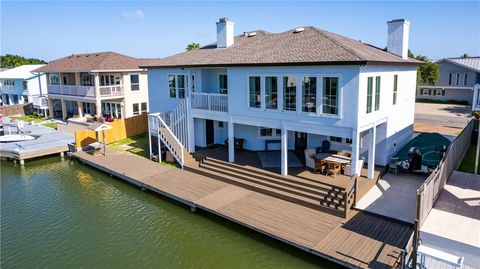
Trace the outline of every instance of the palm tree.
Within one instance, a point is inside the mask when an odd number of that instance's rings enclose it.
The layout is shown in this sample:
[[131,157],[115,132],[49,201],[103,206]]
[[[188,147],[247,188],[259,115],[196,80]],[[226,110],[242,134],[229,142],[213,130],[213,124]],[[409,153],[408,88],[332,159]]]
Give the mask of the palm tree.
[[466,53],[465,53],[460,57],[463,58],[467,58],[470,56]]
[[190,51],[196,49],[197,49],[201,46],[199,45],[201,44],[193,42],[189,44],[188,44],[186,48],[186,51]]

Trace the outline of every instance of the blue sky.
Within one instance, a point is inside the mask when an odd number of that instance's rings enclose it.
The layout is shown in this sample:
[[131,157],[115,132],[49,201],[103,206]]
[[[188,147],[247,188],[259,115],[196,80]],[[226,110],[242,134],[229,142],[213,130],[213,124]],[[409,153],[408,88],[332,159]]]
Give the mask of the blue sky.
[[0,4],[1,11],[1,54],[10,53],[50,60],[74,53],[105,51],[114,51],[137,57],[164,57],[183,51],[187,44],[195,42],[205,45],[215,41],[216,35],[215,22],[221,17],[230,17],[235,23],[235,33],[239,34],[246,30],[262,29],[272,32],[281,32],[300,26],[314,26],[381,47],[386,47],[386,21],[398,18],[405,18],[411,21],[410,49],[416,54],[422,54],[434,59],[459,56],[464,53],[480,56],[480,1],[442,1],[438,2],[381,1],[328,2],[324,1],[266,1],[262,2],[250,1],[213,1],[208,2],[200,1],[189,2],[183,1],[170,2],[166,1],[89,1],[85,2],[65,1],[38,1],[30,2],[14,0],[2,0]]

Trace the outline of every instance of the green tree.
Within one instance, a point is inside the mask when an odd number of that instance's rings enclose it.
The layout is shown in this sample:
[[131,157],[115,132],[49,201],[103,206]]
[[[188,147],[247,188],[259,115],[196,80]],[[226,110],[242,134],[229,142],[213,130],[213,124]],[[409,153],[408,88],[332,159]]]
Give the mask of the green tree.
[[6,54],[4,55],[0,55],[0,66],[3,68],[12,68],[28,64],[45,64],[48,63],[44,61],[39,59],[33,58],[26,58],[18,55]]
[[463,58],[467,58],[470,56],[466,53],[465,53],[460,57]]
[[[433,85],[438,81],[440,74],[439,65],[429,60],[428,57],[422,55],[418,55],[414,57],[414,58],[423,62],[423,64],[420,64],[417,69],[417,84],[421,83],[419,84]],[[410,53],[413,58],[414,55],[409,50],[409,55]]]
[[186,48],[186,51],[189,51],[200,48],[200,44],[198,43],[193,42],[189,44],[188,44]]

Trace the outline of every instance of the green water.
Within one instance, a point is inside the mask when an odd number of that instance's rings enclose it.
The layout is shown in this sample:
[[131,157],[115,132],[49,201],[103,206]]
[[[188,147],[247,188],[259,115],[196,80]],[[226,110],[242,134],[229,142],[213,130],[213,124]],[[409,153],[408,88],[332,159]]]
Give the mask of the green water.
[[72,160],[61,161],[59,157],[26,162],[24,169],[10,161],[1,161],[1,268],[135,268],[331,268],[336,266],[321,259],[230,222],[204,212],[190,213],[189,208],[150,192],[144,192],[133,186]]

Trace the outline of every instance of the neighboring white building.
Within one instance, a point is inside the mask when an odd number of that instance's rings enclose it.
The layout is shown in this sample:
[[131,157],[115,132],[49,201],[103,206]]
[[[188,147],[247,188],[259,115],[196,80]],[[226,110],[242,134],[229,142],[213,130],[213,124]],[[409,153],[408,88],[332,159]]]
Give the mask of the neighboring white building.
[[36,101],[40,96],[45,96],[47,93],[47,88],[46,77],[44,73],[34,72],[33,71],[45,65],[24,65],[10,69],[0,72],[0,81],[1,105],[13,105],[34,102],[35,107],[39,109],[45,109],[48,107],[39,105]]
[[98,53],[75,54],[55,60],[35,71],[40,72],[46,72],[48,84],[48,102],[51,117],[61,117],[65,119],[74,116],[82,117],[86,115],[116,118],[124,118],[148,112],[148,86],[146,69],[138,67],[148,63],[152,59],[139,59],[112,52],[96,52]]
[[[229,161],[234,162],[234,138],[244,138],[244,148],[255,151],[265,150],[267,142],[273,139],[275,143],[268,143],[268,150],[282,150],[282,175],[288,174],[287,150],[321,147],[322,140],[330,140],[333,149],[352,151],[352,168],[357,174],[360,169],[357,161],[364,156],[369,164],[369,178],[373,178],[374,164],[386,165],[395,151],[412,138],[413,132],[416,80],[416,67],[421,62],[407,58],[409,22],[405,20],[388,21],[388,51],[342,36],[312,27],[303,27],[276,34],[258,30],[233,37],[234,22],[224,18],[217,22],[217,43],[162,59],[148,65],[150,111],[162,113],[150,115],[151,134],[155,137],[157,133],[154,124],[169,125],[169,129],[160,128],[161,139],[181,163],[183,151],[178,149],[178,144],[193,153],[196,147],[205,147],[210,144],[222,144],[228,138],[229,148]],[[175,139],[164,132],[174,134]]]

